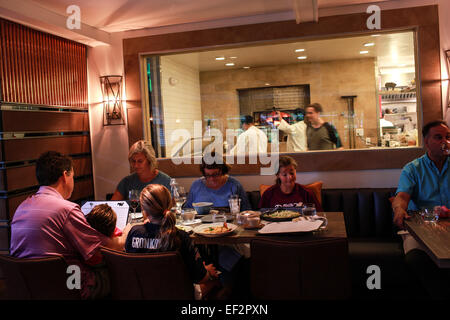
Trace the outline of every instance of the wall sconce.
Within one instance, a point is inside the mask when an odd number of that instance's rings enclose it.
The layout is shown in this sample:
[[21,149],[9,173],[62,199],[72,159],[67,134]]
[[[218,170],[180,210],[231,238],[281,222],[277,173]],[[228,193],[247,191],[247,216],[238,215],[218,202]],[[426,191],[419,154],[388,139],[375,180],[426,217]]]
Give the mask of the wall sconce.
[[112,125],[120,125],[125,124],[123,113],[121,94],[122,92],[122,76],[114,75],[107,76],[101,76],[100,78],[103,97],[103,126]]

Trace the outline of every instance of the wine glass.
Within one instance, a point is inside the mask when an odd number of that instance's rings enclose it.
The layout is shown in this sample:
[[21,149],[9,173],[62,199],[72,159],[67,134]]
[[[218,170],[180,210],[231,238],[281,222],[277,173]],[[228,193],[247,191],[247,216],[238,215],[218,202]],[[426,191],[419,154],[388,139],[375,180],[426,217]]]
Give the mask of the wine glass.
[[136,210],[139,205],[139,191],[134,189],[129,191],[129,199],[130,205],[133,210],[132,220],[136,218]]
[[181,212],[182,205],[185,203],[187,198],[185,190],[183,186],[177,185],[173,185],[173,197],[176,204],[177,210],[179,212]]

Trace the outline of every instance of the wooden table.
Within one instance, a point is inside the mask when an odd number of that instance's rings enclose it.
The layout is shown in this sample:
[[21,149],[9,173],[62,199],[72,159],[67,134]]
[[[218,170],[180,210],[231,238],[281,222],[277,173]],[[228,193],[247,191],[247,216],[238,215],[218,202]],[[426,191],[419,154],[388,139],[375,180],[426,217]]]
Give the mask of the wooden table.
[[[229,235],[221,237],[206,237],[192,233],[191,238],[195,244],[217,244],[221,245],[228,244],[249,243],[254,239],[268,239],[292,241],[308,241],[318,239],[347,238],[343,212],[325,212],[328,222],[327,229],[314,232],[279,235],[281,234],[273,235],[265,235],[259,234],[257,230],[247,230],[239,226],[236,231]],[[324,213],[318,213],[318,215],[324,215]]]
[[439,268],[450,268],[450,218],[441,219],[436,222],[424,222],[420,215],[416,214],[409,219],[404,221],[407,229],[414,238],[425,247],[427,253]]

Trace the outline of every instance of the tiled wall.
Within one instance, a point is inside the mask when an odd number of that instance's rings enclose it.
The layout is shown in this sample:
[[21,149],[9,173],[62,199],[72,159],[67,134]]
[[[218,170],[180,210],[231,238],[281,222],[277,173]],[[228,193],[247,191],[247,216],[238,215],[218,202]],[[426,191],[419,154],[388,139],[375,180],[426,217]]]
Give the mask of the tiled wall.
[[[324,109],[323,118],[335,125],[343,141],[344,147],[348,147],[347,110],[347,102],[340,96],[357,95],[355,102],[355,110],[356,116],[355,123],[356,127],[364,127],[364,137],[370,137],[372,142],[376,143],[376,137],[377,124],[376,119],[377,105],[376,96],[375,63],[373,58],[367,59],[344,60],[315,63],[303,63],[271,67],[266,67],[247,69],[238,69],[221,71],[201,72],[200,78],[203,117],[217,119],[215,123],[222,132],[228,128],[238,128],[239,105],[238,96],[236,89],[258,87],[264,87],[267,82],[272,86],[302,84],[310,84],[311,102],[321,103]],[[357,140],[356,147],[364,147],[364,142]]]
[[161,86],[162,100],[164,112],[164,124],[166,143],[167,144],[166,155],[170,157],[175,150],[177,144],[183,139],[180,137],[172,143],[171,139],[172,132],[177,129],[186,129],[193,138],[194,136],[194,120],[201,121],[202,117],[199,74],[198,70],[175,61],[168,56],[163,56],[161,59]]

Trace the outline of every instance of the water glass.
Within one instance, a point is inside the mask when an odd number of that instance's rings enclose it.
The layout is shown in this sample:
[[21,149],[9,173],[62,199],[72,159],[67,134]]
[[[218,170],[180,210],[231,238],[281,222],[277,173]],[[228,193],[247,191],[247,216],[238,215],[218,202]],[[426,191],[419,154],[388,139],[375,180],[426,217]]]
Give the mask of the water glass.
[[213,214],[212,212],[212,222],[215,223],[223,223],[227,220],[224,212],[217,211],[214,210]]
[[316,208],[314,203],[307,203],[303,208],[302,212],[304,216],[316,216]]
[[420,211],[420,213],[425,223],[426,222],[434,222],[438,221],[439,217],[439,215],[438,211],[433,209],[434,208],[425,208]]
[[235,197],[229,199],[230,214],[235,215],[240,212],[240,207],[241,199],[239,198],[233,198]]
[[181,216],[183,223],[192,223],[195,219],[196,212],[194,209],[190,208],[186,208],[181,211]]

